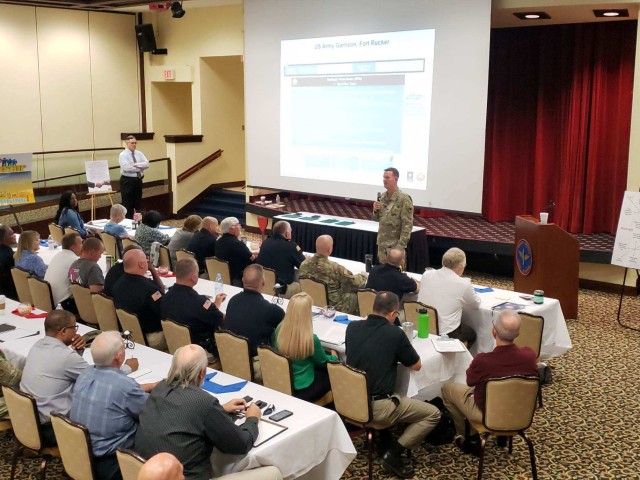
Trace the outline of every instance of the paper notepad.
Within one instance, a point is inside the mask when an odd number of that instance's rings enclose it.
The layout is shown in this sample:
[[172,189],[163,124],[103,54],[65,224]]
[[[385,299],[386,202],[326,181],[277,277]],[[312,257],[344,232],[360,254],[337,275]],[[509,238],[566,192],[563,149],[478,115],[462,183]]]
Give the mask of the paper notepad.
[[138,370],[127,375],[131,378],[133,379],[137,379],[152,372],[152,370],[147,368],[138,368]]
[[457,339],[452,339],[442,340],[438,338],[433,337],[431,340],[433,344],[436,351],[440,353],[450,353],[463,352],[466,350],[463,344]]
[[346,328],[343,324],[319,320],[320,321],[314,321],[314,332],[322,342],[329,343],[335,345],[341,345],[345,343],[345,338]]

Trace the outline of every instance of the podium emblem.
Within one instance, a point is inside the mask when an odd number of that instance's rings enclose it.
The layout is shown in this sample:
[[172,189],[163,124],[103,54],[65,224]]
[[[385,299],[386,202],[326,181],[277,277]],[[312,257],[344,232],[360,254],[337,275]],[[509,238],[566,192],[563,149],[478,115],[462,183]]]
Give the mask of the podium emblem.
[[518,243],[516,251],[516,262],[518,269],[522,275],[527,275],[531,272],[532,266],[532,252],[531,247],[528,241],[522,238]]

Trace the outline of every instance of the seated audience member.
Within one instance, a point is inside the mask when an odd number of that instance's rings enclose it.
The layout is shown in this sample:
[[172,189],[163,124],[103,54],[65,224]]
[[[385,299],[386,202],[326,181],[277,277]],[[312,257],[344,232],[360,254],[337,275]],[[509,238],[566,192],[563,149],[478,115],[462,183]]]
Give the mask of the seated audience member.
[[46,272],[47,268],[42,258],[38,256],[36,252],[40,249],[40,237],[38,233],[34,231],[25,231],[20,234],[17,249],[14,255],[15,265],[28,272],[32,275],[42,280]]
[[[180,348],[175,352],[166,380],[161,381],[152,391],[140,415],[140,421],[135,442],[135,451],[147,458],[161,452],[167,452],[177,457],[184,467],[185,477],[195,480],[207,480],[213,477],[213,473],[210,458],[214,447],[223,453],[234,455],[245,455],[252,447],[258,435],[258,424],[261,414],[260,409],[253,403],[247,408],[244,399],[235,399],[221,405],[216,398],[201,388],[204,382],[207,368],[207,354],[201,346],[191,344]],[[240,426],[235,425],[233,414],[237,412],[246,412],[246,421]]]
[[113,204],[110,210],[110,219],[104,227],[104,231],[116,237],[121,239],[125,238],[129,238],[128,232],[124,226],[119,224],[124,220],[126,216],[127,210],[123,205],[119,204]]
[[31,348],[28,353],[20,385],[21,390],[33,396],[36,400],[42,428],[43,446],[55,446],[57,443],[52,429],[50,416],[51,412],[58,412],[67,415],[71,407],[73,387],[79,375],[88,365],[82,356],[85,344],[83,339],[77,332],[77,323],[73,314],[64,310],[54,310],[47,315],[44,323],[45,337],[37,341]]
[[288,356],[291,360],[294,388],[294,396],[307,401],[313,402],[323,397],[331,388],[326,367],[327,362],[338,360],[337,354],[333,349],[330,356],[326,354],[317,335],[313,333],[313,326],[311,314],[312,300],[307,293],[298,293],[290,299],[284,319],[276,329],[274,336],[274,348]]
[[[272,232],[272,236],[266,239],[261,246],[259,255],[256,259],[256,263],[268,268],[275,270],[276,278],[277,282],[287,286],[286,298],[290,298],[301,291],[300,285],[296,280],[296,270],[305,259],[302,249],[292,240],[292,230],[290,224],[285,221],[279,221],[274,224]],[[266,292],[270,295],[274,292]]]
[[[242,228],[237,218],[233,217],[227,217],[221,222],[220,227],[222,235],[218,240],[216,244],[216,255],[219,259],[228,261],[232,285],[237,286],[242,286],[242,277],[244,269],[251,264],[255,257],[248,248],[246,244],[239,240]],[[209,280],[215,280],[214,277]]]
[[73,263],[79,259],[83,246],[82,238],[78,233],[74,232],[73,233],[65,234],[62,239],[62,250],[52,258],[44,277],[44,280],[50,283],[52,291],[54,305],[61,304],[62,308],[77,314],[77,308],[71,294],[71,284],[69,278],[69,271]]
[[187,246],[187,250],[195,254],[201,274],[206,272],[206,258],[212,257],[216,255],[216,244],[220,234],[220,227],[216,218],[212,217],[205,217],[202,222],[200,230],[194,233],[192,238]]
[[89,288],[92,293],[100,293],[104,288],[104,275],[98,263],[105,249],[101,240],[97,238],[90,238],[84,241],[79,259],[74,262],[69,269],[68,273],[70,282],[79,284]]
[[[134,379],[130,378],[120,369],[125,362],[125,348],[123,340],[119,332],[102,332],[96,337],[90,347],[92,358],[95,364],[85,368],[76,380],[70,412],[71,420],[83,424],[89,430],[94,457],[94,465],[98,480],[113,480],[122,478],[116,457],[116,448],[133,448],[140,412],[148,396],[146,392],[152,390],[154,384],[139,385]],[[137,365],[137,360],[132,359],[127,362]]]
[[517,375],[538,376],[538,371],[535,353],[528,347],[520,348],[513,343],[519,334],[521,322],[520,316],[514,310],[502,310],[494,322],[492,333],[496,341],[496,346],[492,352],[477,354],[467,370],[467,385],[451,382],[444,384],[442,388],[443,402],[452,415],[455,424],[457,436],[455,441],[456,445],[466,453],[479,454],[480,448],[480,438],[476,431],[471,431],[469,436],[465,438],[465,418],[481,423],[484,409],[486,383],[489,379]]
[[300,275],[308,275],[327,284],[328,299],[329,305],[334,306],[337,311],[357,315],[358,309],[357,290],[365,285],[367,278],[364,274],[354,275],[346,268],[328,259],[332,252],[333,246],[333,238],[328,235],[321,235],[316,240],[316,255],[303,261],[300,268]]
[[186,218],[182,228],[177,230],[171,238],[168,244],[168,248],[170,252],[171,259],[174,264],[177,260],[175,252],[181,249],[187,249],[194,235],[201,227],[203,221],[201,217],[197,215],[191,215]]
[[123,263],[125,272],[118,280],[112,288],[115,307],[137,315],[143,332],[146,336],[148,345],[153,348],[166,351],[167,347],[160,323],[161,319],[162,304],[164,289],[145,277],[148,267],[148,261],[142,250],[132,249],[124,255]]
[[15,234],[9,225],[0,225],[0,294],[4,295],[10,298],[17,300],[17,294],[11,273],[11,268],[15,267],[14,254],[12,246],[16,244]]
[[262,295],[264,284],[263,267],[255,263],[246,268],[243,275],[244,290],[231,298],[228,303],[224,325],[226,329],[238,335],[246,337],[249,342],[251,356],[257,356],[257,345],[271,345],[274,331],[286,314],[283,309],[265,299]]
[[436,407],[428,403],[396,394],[395,390],[398,362],[416,372],[422,368],[420,357],[402,330],[393,324],[398,313],[399,303],[398,296],[391,292],[381,292],[376,295],[373,307],[373,313],[363,321],[351,322],[346,329],[346,351],[348,364],[366,372],[369,390],[372,399],[373,421],[390,426],[400,423],[409,424],[397,441],[393,439],[389,430],[380,430],[380,451],[385,452],[382,458],[383,468],[391,474],[404,478],[410,478],[414,475],[412,467],[404,462],[402,452],[406,449],[413,450],[419,447],[424,439],[438,424],[440,413]]
[[438,270],[428,270],[422,275],[420,290],[418,297],[419,301],[435,308],[438,312],[439,333],[468,342],[468,348],[475,342],[476,334],[472,328],[461,322],[463,309],[479,309],[481,302],[479,295],[475,292],[470,279],[461,277],[466,266],[466,257],[463,251],[455,247],[446,251],[442,259],[442,268]]
[[185,477],[183,473],[183,467],[179,460],[174,455],[167,453],[158,453],[146,461],[139,472],[137,480],[185,480]]
[[224,316],[219,308],[227,295],[223,293],[218,295],[213,301],[203,295],[198,294],[194,289],[199,279],[197,262],[192,259],[182,259],[175,264],[176,284],[171,287],[165,295],[162,304],[162,319],[168,318],[189,327],[192,340],[204,348],[210,353],[217,356],[213,335],[221,326]]
[[367,279],[366,288],[370,288],[379,291],[389,291],[395,293],[401,301],[405,294],[415,293],[419,290],[417,282],[406,274],[401,272],[401,266],[404,260],[405,254],[404,249],[396,248],[392,248],[387,251],[385,263],[372,267]]
[[[6,357],[4,353],[0,350],[0,386],[17,387],[20,383],[22,375],[22,371],[14,366]],[[0,418],[5,417],[8,412],[6,405],[6,402],[0,389]]]
[[[124,273],[124,262],[119,262],[110,268],[105,277],[103,293],[113,298],[113,287],[117,281]],[[153,266],[151,261],[148,261],[148,271],[151,273],[153,281],[158,287],[164,291],[164,285],[161,278]],[[130,244],[123,251],[123,255],[132,250],[142,250],[141,247],[135,244]]]
[[141,223],[136,230],[135,239],[140,245],[146,255],[150,255],[151,244],[154,242],[158,242],[163,245],[167,245],[171,238],[166,234],[162,232],[158,228],[161,222],[162,218],[159,212],[151,209],[142,215]]
[[78,210],[78,202],[76,193],[70,190],[68,190],[62,194],[59,201],[59,206],[55,218],[55,223],[63,228],[70,227],[74,228],[78,230],[83,239],[94,235],[94,233],[90,230],[85,229],[84,222],[81,217]]

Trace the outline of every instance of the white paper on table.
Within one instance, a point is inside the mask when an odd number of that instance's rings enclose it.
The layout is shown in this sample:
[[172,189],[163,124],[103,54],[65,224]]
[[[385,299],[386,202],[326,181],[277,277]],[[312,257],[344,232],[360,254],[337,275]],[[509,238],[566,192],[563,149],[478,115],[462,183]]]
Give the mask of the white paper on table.
[[440,353],[459,352],[464,352],[465,348],[463,344],[457,339],[442,340],[435,338],[430,338],[433,344],[436,351]]
[[39,331],[28,330],[16,327],[15,329],[8,331],[0,333],[0,341],[2,342],[24,338],[31,336],[38,335]]
[[[500,293],[498,292],[494,294],[494,296],[497,300],[498,299],[505,301],[510,301],[512,294],[509,292]],[[502,303],[504,302],[499,302]]]
[[94,220],[87,223],[90,225],[103,226],[107,224],[109,220],[107,219],[102,219],[98,220]]
[[335,345],[341,345],[345,343],[345,334],[346,326],[329,321],[318,320],[313,322],[313,326],[314,332],[322,342],[323,342]]
[[137,379],[152,372],[152,370],[147,368],[139,368],[134,372],[128,374],[129,377],[133,379]]

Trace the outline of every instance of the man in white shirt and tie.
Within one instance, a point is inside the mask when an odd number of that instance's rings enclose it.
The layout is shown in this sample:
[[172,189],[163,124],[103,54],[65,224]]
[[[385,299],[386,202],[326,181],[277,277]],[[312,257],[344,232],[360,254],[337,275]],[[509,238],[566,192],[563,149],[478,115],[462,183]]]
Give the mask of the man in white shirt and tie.
[[462,277],[466,264],[466,254],[460,249],[455,247],[446,251],[442,259],[442,268],[438,270],[427,270],[422,277],[418,297],[419,301],[435,308],[438,312],[439,333],[468,342],[468,348],[476,341],[476,332],[470,327],[461,322],[463,309],[478,310],[481,303],[479,295],[475,292],[470,279]]
[[119,162],[121,170],[120,186],[122,199],[122,205],[127,209],[127,218],[133,218],[134,211],[140,212],[142,209],[142,179],[144,175],[144,171],[149,167],[149,161],[141,151],[136,150],[137,142],[135,136],[129,135],[125,141],[126,148],[119,154]]

